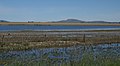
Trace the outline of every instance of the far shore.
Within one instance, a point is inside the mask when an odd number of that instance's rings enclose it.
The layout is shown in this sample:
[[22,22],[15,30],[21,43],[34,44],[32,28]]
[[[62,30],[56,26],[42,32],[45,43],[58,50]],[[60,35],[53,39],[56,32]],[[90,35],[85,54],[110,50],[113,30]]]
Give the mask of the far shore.
[[118,23],[76,23],[68,22],[70,23],[62,22],[0,22],[0,25],[41,25],[54,26],[120,26],[120,24]]

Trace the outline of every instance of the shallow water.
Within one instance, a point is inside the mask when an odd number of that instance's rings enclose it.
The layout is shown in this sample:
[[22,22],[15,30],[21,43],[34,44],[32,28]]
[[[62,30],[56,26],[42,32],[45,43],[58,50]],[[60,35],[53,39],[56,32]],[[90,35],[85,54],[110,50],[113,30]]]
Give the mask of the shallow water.
[[0,27],[0,31],[7,31],[20,30],[102,30],[115,29],[120,29],[120,26],[39,26],[25,25],[10,25],[12,26],[6,25],[1,25]]
[[[54,48],[43,48],[35,49],[20,51],[5,51],[0,53],[0,59],[1,63],[3,61],[7,63],[5,64],[13,64],[17,62],[20,62],[26,64],[29,62],[34,62],[32,63],[36,62],[45,65],[43,66],[48,66],[50,64],[52,66],[56,66],[57,64],[57,66],[61,65],[62,66],[62,64],[66,64],[66,66],[68,65],[69,66],[69,64],[67,63],[75,62],[77,63],[73,63],[73,64],[77,64],[78,63],[76,62],[82,63],[83,61],[83,59],[88,58],[86,59],[90,60],[92,59],[94,61],[102,59],[112,59],[113,61],[116,60],[120,60],[120,44],[116,43],[118,44],[107,44],[91,45],[75,45],[70,47]],[[91,61],[87,61],[89,62]]]

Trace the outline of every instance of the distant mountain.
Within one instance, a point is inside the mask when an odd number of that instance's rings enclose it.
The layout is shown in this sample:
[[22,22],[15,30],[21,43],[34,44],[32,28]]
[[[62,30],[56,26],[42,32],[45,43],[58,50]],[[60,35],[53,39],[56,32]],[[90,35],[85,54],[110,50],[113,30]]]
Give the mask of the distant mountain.
[[10,22],[5,20],[4,20],[0,20],[0,22]]
[[69,23],[67,22],[74,23],[120,23],[120,22],[113,22],[101,21],[84,21],[76,19],[65,19],[67,20],[55,21],[53,22],[66,22]]
[[56,21],[59,22],[82,22],[80,23],[84,22],[86,22],[81,20],[75,19],[68,19],[66,20]]
[[116,22],[112,22],[102,21],[89,21],[86,23],[114,23]]

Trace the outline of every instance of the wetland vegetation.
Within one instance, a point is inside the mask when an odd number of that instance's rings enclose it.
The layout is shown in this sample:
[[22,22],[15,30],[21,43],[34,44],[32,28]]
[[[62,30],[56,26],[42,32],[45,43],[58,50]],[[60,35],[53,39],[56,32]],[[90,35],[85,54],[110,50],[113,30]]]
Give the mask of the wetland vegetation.
[[119,30],[107,30],[109,31],[103,30],[95,30],[91,31],[6,31],[0,32],[0,65],[3,66],[119,66],[120,64],[120,34]]
[[6,51],[0,52],[0,65],[7,66],[118,66],[120,65],[119,61],[120,63],[120,44],[118,43],[114,43],[116,44],[107,44],[91,45],[75,45],[68,47],[61,47],[57,48],[59,47],[45,48],[38,48],[38,49],[36,48],[28,50],[22,50]]
[[57,47],[70,46],[80,44],[100,44],[109,43],[107,44],[116,43],[120,43],[120,33],[117,29],[117,31],[112,30],[114,31],[101,31],[97,30],[99,31],[60,31],[62,32],[58,31],[17,31],[1,32],[0,35],[0,50],[21,50],[33,48],[49,47]]

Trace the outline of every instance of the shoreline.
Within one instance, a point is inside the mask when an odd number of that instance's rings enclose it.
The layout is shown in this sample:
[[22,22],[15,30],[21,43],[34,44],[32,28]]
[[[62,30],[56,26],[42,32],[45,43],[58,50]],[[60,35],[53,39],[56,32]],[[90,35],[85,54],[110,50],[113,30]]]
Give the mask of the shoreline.
[[60,29],[62,30],[1,30],[0,33],[3,32],[111,32],[115,31],[119,32],[120,30],[119,28],[113,29],[115,28],[111,29],[103,29],[105,30],[101,29],[79,29],[81,30],[77,29],[76,30],[72,29],[74,30],[68,29],[64,30]]
[[0,22],[0,25],[36,25],[40,26],[38,25],[45,26],[120,26],[120,24],[118,23],[75,23],[69,22],[71,23],[59,22],[54,23],[56,22],[34,22],[30,23],[26,22]]

